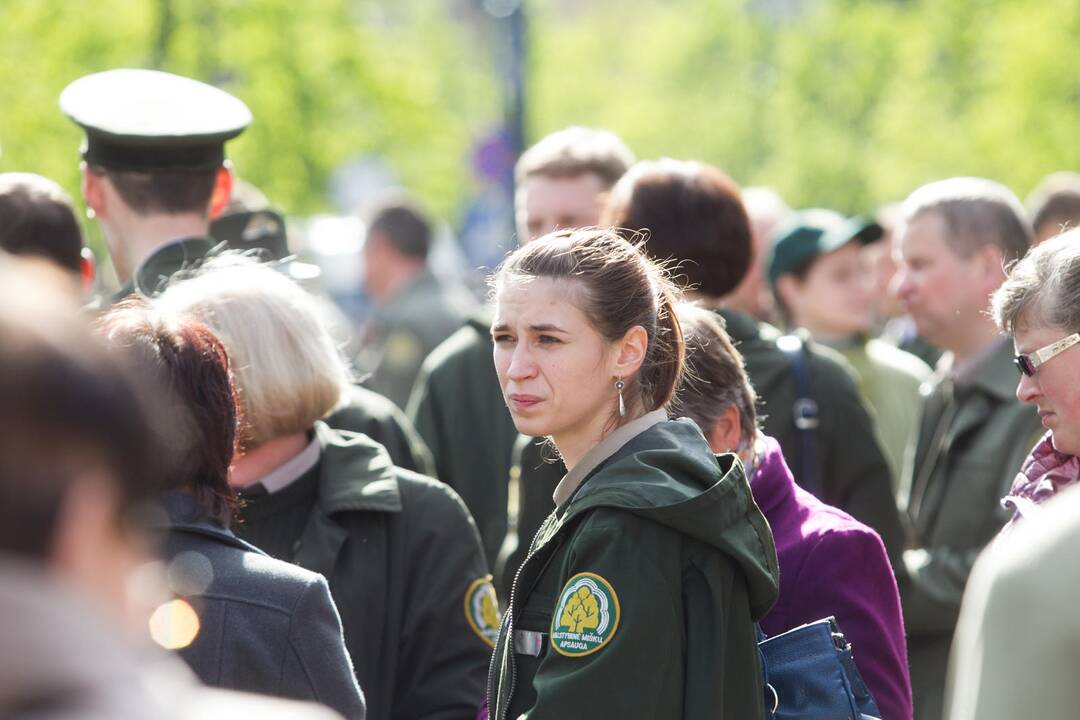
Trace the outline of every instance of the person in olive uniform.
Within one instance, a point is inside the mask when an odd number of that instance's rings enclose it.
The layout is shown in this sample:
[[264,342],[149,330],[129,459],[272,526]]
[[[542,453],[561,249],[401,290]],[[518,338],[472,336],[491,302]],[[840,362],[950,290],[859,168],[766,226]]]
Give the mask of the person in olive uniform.
[[159,491],[160,514],[151,515],[145,524],[162,542],[163,558],[168,564],[171,589],[198,614],[198,635],[178,653],[205,683],[213,686],[321,702],[349,718],[364,720],[365,706],[343,640],[341,623],[324,577],[271,557],[235,536],[229,529],[238,503],[228,483],[229,468],[233,460],[239,415],[228,355],[222,343],[199,321],[152,311],[142,300],[128,299],[113,307],[99,322],[98,328],[121,367],[152,377],[169,396],[157,399],[159,418],[174,452],[168,462],[160,457],[151,482]]
[[762,717],[763,691],[754,624],[777,599],[778,568],[771,532],[751,496],[741,462],[733,455],[714,456],[697,426],[688,420],[669,421],[666,410],[681,376],[685,351],[674,307],[676,292],[663,273],[632,245],[612,230],[559,231],[522,247],[506,260],[495,277],[494,359],[502,392],[521,434],[550,436],[569,471],[554,490],[555,510],[544,523],[517,575],[498,639],[487,695],[492,720],[585,717],[649,718]]
[[112,297],[112,303],[136,291],[148,297],[158,293],[171,275],[197,263],[215,245],[209,238],[209,221],[227,205],[234,177],[225,159],[224,142],[241,134],[253,119],[246,104],[224,91],[189,78],[152,70],[118,69],[85,76],[67,85],[60,97],[60,109],[85,131],[82,190],[87,207],[101,225],[121,289]]
[[1003,185],[979,178],[953,178],[924,185],[907,198],[894,244],[899,261],[898,296],[923,337],[946,351],[924,396],[913,459],[901,481],[899,497],[909,523],[909,545],[898,573],[909,646],[915,716],[921,720],[941,718],[948,657],[964,588],[978,553],[994,538],[1011,514],[1000,504],[1039,434],[1040,424],[1035,410],[1016,399],[1017,376],[1009,340],[1002,335],[989,314],[990,296],[1003,282],[1005,264],[1022,256],[1031,245],[1032,233],[1019,200]]
[[[517,484],[521,491],[535,487],[547,498],[564,471],[560,462],[534,463],[527,466],[528,483],[521,478],[520,464],[513,461],[517,433],[499,391],[491,361],[490,316],[471,317],[467,323],[431,353],[422,366],[406,410],[434,456],[438,477],[459,491],[478,524],[489,564],[497,571],[500,593],[508,584],[531,535],[518,545],[516,532],[507,533],[508,480]],[[547,135],[521,155],[515,167],[515,218],[520,244],[557,229],[596,225],[605,195],[634,160],[633,154],[614,133],[583,127],[569,127]],[[518,517],[528,510],[517,508]],[[506,555],[516,558],[507,563]],[[505,565],[509,572],[498,572]]]
[[370,374],[364,381],[366,386],[401,406],[405,405],[424,359],[432,350],[456,331],[473,311],[475,303],[464,287],[438,279],[427,263],[433,239],[433,228],[428,218],[413,202],[401,197],[386,198],[371,214],[363,247],[363,290],[372,302],[372,311],[363,329],[357,363],[361,370]]
[[723,316],[727,332],[744,357],[747,372],[762,401],[763,431],[777,440],[798,484],[827,503],[843,510],[879,533],[894,565],[898,562],[904,537],[892,488],[888,460],[875,434],[874,423],[858,392],[853,372],[840,355],[799,335],[784,335],[774,328],[726,307],[725,298],[738,286],[752,259],[751,229],[736,184],[718,170],[702,163],[662,160],[638,162],[613,189],[603,219],[605,225],[645,231],[645,251],[657,260],[678,262],[678,278],[697,299]]
[[191,313],[217,333],[231,355],[245,421],[240,440],[241,450],[230,475],[230,483],[243,491],[238,534],[271,555],[325,575],[342,616],[346,645],[368,702],[368,718],[472,720],[482,700],[484,680],[498,623],[498,607],[474,523],[455,492],[440,482],[393,466],[385,449],[365,436],[332,429],[319,420],[343,402],[350,382],[341,353],[322,323],[313,299],[282,273],[245,259],[222,256],[208,261],[196,277],[171,285],[157,302],[164,310]]

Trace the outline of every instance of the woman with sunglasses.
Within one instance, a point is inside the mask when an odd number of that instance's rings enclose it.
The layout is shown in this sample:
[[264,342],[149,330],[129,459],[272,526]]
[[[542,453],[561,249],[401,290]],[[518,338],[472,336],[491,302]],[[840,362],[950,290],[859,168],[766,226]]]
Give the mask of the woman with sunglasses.
[[993,297],[992,307],[995,320],[1002,329],[1012,335],[1017,354],[1015,362],[1021,374],[1016,393],[1019,400],[1036,406],[1043,426],[1047,431],[1024,462],[1005,503],[1016,511],[1010,526],[1023,517],[1037,514],[1037,507],[1080,479],[1080,352],[1080,270],[1080,233],[1080,229],[1066,232],[1037,246],[1011,268],[1007,279]]

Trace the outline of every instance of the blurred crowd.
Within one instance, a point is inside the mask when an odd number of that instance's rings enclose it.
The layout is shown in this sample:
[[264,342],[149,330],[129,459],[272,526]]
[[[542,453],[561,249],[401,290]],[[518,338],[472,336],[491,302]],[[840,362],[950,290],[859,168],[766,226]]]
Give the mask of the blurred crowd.
[[193,80],[155,71],[116,70],[76,79],[60,97],[60,109],[84,130],[81,195],[88,215],[100,227],[119,288],[105,292],[70,196],[52,180],[25,172],[0,173],[0,715],[15,718],[328,717],[445,720],[570,717],[772,717],[784,703],[761,670],[756,643],[831,616],[882,719],[1069,717],[1074,713],[1079,631],[1066,611],[1080,583],[1067,558],[1080,526],[1080,371],[1080,230],[1080,174],[1051,174],[1022,203],[1010,188],[985,177],[940,178],[854,218],[828,208],[792,208],[770,187],[740,187],[720,169],[695,159],[641,160],[611,131],[573,126],[542,137],[516,163],[516,248],[492,275],[486,296],[431,260],[439,224],[404,190],[376,197],[362,213],[362,289],[369,308],[359,325],[335,305],[287,232],[287,211],[233,175],[225,146],[254,120],[241,99]]

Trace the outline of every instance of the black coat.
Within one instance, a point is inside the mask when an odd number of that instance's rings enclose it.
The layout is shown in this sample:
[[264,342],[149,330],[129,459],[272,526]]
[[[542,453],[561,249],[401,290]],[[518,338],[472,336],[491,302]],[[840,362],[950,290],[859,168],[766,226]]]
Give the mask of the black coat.
[[370,720],[473,720],[483,699],[488,666],[498,627],[497,605],[476,527],[459,496],[445,484],[393,466],[385,449],[365,436],[334,430],[320,422],[315,429],[322,447],[316,504],[293,555],[287,559],[326,576],[342,617],[346,643],[368,700]]
[[166,531],[163,556],[168,565],[168,576],[172,590],[196,610],[201,625],[197,637],[178,653],[205,683],[212,686],[321,702],[349,718],[363,719],[366,715],[365,699],[356,682],[343,639],[341,623],[323,576],[273,558],[211,521],[198,518],[192,496],[170,492],[162,499],[168,520],[159,527]]

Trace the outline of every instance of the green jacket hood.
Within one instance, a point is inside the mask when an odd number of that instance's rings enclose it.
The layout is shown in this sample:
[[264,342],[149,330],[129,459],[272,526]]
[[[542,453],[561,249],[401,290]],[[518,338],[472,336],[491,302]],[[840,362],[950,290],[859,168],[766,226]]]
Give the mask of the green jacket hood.
[[632,439],[589,475],[566,508],[566,519],[593,508],[608,507],[633,513],[693,538],[730,556],[742,569],[746,577],[753,616],[758,620],[773,605],[778,593],[778,567],[772,532],[753,498],[742,464],[735,454],[713,455],[696,424],[687,419],[659,422]]

